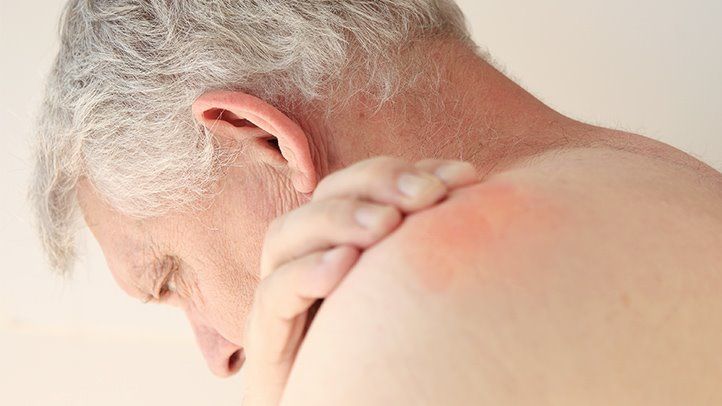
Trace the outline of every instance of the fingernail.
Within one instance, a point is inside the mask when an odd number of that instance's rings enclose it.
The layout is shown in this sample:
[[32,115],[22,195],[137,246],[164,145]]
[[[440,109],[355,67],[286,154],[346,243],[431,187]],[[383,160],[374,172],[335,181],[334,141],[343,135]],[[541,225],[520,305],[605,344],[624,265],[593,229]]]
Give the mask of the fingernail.
[[363,227],[368,228],[373,228],[380,222],[384,219],[388,212],[388,208],[377,206],[363,206],[356,210],[355,216],[357,223]]
[[425,175],[420,175],[405,173],[398,178],[398,189],[404,194],[410,197],[414,197],[419,196],[439,186],[439,180],[430,175],[424,174]]
[[434,173],[437,177],[446,183],[453,183],[468,178],[473,178],[476,174],[476,170],[470,163],[462,162],[456,162],[440,166]]

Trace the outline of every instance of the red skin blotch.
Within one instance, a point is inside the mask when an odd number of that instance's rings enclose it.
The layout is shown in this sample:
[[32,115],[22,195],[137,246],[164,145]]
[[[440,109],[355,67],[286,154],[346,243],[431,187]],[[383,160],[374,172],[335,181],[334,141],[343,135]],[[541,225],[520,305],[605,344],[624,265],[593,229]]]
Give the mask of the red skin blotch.
[[496,249],[503,249],[503,243],[519,233],[511,233],[520,226],[529,226],[531,230],[545,223],[546,211],[536,198],[512,185],[501,183],[486,183],[453,192],[447,201],[431,209],[408,217],[404,228],[401,230],[403,245],[401,249],[402,258],[408,266],[416,272],[421,286],[426,290],[432,292],[446,291],[457,273],[478,268],[492,258]]

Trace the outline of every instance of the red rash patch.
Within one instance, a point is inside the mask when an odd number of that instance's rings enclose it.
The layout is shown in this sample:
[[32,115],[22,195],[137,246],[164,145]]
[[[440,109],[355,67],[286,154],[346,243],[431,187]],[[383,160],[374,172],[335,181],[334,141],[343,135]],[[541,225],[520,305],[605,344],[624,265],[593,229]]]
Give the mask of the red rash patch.
[[403,258],[416,272],[422,287],[431,292],[446,291],[458,271],[472,267],[476,268],[488,255],[493,247],[504,240],[508,232],[523,213],[531,209],[531,199],[521,193],[513,186],[506,184],[483,184],[460,190],[439,206],[409,217],[406,221],[406,227],[402,229],[404,245],[401,250]]

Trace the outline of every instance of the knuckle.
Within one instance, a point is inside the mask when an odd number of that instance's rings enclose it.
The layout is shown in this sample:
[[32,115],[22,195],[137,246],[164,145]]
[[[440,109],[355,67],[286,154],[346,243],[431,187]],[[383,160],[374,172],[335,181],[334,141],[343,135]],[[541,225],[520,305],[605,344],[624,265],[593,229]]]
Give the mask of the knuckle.
[[372,204],[363,206],[364,209],[370,209],[374,213],[372,218],[366,217],[366,221],[364,225],[364,232],[356,233],[354,237],[358,239],[360,244],[366,246],[389,234],[398,224],[401,220],[401,211],[394,206],[388,205],[375,205]]
[[348,223],[353,212],[360,202],[352,199],[333,199],[325,202],[319,209],[319,214],[321,223],[327,226],[336,227],[342,224]]
[[385,162],[368,167],[363,175],[364,180],[366,185],[383,185],[387,187],[395,184],[394,180],[404,171],[412,171],[413,169],[410,164],[403,162]]
[[388,156],[380,156],[378,157],[370,158],[353,166],[353,173],[357,176],[361,176],[367,179],[375,177],[373,176],[388,176],[389,172],[393,172],[404,166],[410,165],[401,159]]
[[320,181],[314,193],[314,198],[317,201],[330,198],[335,192],[331,189],[342,184],[353,185],[358,189],[362,189],[367,188],[371,185],[383,185],[403,171],[415,171],[414,165],[402,159],[389,156],[377,156],[356,163],[344,169],[342,169],[326,177]]

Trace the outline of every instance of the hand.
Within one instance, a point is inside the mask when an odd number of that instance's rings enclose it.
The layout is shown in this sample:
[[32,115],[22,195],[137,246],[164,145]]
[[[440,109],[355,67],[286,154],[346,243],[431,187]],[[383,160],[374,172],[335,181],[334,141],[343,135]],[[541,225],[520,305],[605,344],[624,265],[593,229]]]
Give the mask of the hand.
[[338,285],[359,258],[361,251],[374,245],[393,231],[402,221],[403,215],[428,208],[443,199],[449,191],[478,181],[475,169],[470,164],[456,161],[426,160],[414,165],[395,158],[381,157],[363,161],[326,177],[315,190],[311,202],[276,219],[270,226],[265,239],[261,261],[261,282],[256,291],[253,305],[246,322],[244,349],[246,358],[242,373],[245,390],[244,406],[277,405],[280,401],[297,352],[315,309],[314,302],[328,296]]

